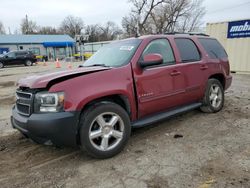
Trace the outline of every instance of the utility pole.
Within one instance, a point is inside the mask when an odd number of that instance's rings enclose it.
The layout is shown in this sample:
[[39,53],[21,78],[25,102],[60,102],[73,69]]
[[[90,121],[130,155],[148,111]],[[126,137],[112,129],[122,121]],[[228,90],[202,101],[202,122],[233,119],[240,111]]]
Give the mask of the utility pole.
[[11,32],[10,27],[8,27],[9,35],[11,35]]
[[26,29],[25,34],[28,34],[29,30],[28,16],[26,13],[25,20],[26,23],[24,24],[26,25]]
[[140,27],[141,15],[139,14],[141,14],[139,11],[137,18],[137,22],[136,33],[135,37],[139,37],[140,35]]

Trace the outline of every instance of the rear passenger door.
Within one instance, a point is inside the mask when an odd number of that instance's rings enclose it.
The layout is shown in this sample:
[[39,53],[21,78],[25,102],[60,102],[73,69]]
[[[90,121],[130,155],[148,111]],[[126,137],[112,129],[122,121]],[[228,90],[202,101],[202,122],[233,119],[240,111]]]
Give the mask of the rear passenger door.
[[19,64],[23,64],[25,60],[25,58],[27,54],[27,52],[25,51],[19,51],[21,52],[16,52],[16,63]]
[[183,75],[184,75],[185,81],[185,88],[184,103],[190,103],[199,101],[202,99],[204,92],[203,92],[206,77],[208,69],[206,62],[202,59],[202,55],[198,48],[196,44],[192,39],[188,38],[175,38],[175,42],[178,50],[181,61],[179,64],[179,68]]

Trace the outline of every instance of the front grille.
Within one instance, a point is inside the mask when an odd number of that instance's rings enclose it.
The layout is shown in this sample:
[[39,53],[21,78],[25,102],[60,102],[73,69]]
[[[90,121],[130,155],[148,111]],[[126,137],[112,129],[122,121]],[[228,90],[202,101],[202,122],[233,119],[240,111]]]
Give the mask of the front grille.
[[28,92],[20,91],[22,90],[17,90],[16,93],[16,108],[19,114],[27,116],[31,115],[33,99],[33,94]]

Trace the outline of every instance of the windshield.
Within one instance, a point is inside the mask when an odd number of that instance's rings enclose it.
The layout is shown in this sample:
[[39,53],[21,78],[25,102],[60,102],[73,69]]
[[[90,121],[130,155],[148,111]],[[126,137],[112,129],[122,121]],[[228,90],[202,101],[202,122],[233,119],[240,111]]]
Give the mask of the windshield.
[[142,40],[140,39],[128,39],[130,40],[125,40],[113,42],[101,48],[89,59],[83,64],[84,68],[86,66],[96,66],[96,65],[112,67],[119,67],[129,63],[129,62],[137,49]]

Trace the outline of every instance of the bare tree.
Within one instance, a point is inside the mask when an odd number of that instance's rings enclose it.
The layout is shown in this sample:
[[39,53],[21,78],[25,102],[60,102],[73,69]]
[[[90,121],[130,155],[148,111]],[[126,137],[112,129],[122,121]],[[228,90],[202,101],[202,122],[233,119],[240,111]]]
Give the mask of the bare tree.
[[131,14],[122,18],[122,26],[125,31],[126,38],[127,37],[136,36],[137,31],[138,21],[136,17],[134,16],[136,15]]
[[49,26],[39,26],[37,32],[37,34],[59,34],[60,33],[56,28]]
[[123,18],[122,23],[123,28],[127,34],[131,36],[131,33],[134,33],[136,26],[141,34],[160,33],[179,31],[185,32],[188,31],[192,31],[201,24],[201,20],[205,13],[205,9],[202,5],[204,0],[157,0],[159,1],[153,0],[130,0],[133,6],[131,13],[127,16]]
[[79,17],[75,17],[71,15],[70,15],[66,17],[62,22],[60,26],[60,31],[63,33],[68,34],[72,37],[74,38],[76,34],[77,35],[81,34],[82,29],[84,28],[84,24],[83,20]]
[[0,20],[0,34],[6,34],[4,26]]
[[122,30],[120,29],[118,25],[113,22],[109,21],[103,25],[96,24],[94,25],[87,25],[85,29],[85,34],[89,35],[89,42],[92,42],[105,41],[117,39],[121,34],[123,34]]
[[89,35],[89,40],[87,41],[91,42],[95,42],[100,41],[101,30],[100,29],[101,26],[97,24],[93,25],[87,25],[85,29],[85,34],[88,35]]
[[37,31],[37,27],[38,29],[36,22],[33,21],[28,19],[28,17],[26,14],[25,18],[22,19],[21,24],[21,30],[22,34],[35,34]]
[[121,33],[122,35],[122,31],[117,24],[113,23],[115,22],[108,21],[106,24],[100,27],[101,33],[100,37],[100,41],[114,40],[114,39],[118,38]]
[[193,0],[190,5],[189,11],[185,14],[183,16],[180,20],[179,18],[179,22],[177,23],[176,30],[182,32],[188,32],[199,31],[202,24],[201,19],[204,17],[205,13],[205,9],[202,5],[204,0]]
[[[144,34],[149,32],[149,28],[147,24],[148,24],[148,20],[152,11],[158,6],[166,2],[166,0],[129,0],[133,7],[132,9],[129,17],[124,17],[122,22],[124,22],[123,27],[132,28],[133,31],[136,26],[137,32],[139,32],[140,34]],[[136,25],[134,24],[137,23]],[[126,23],[127,21],[127,25]]]

